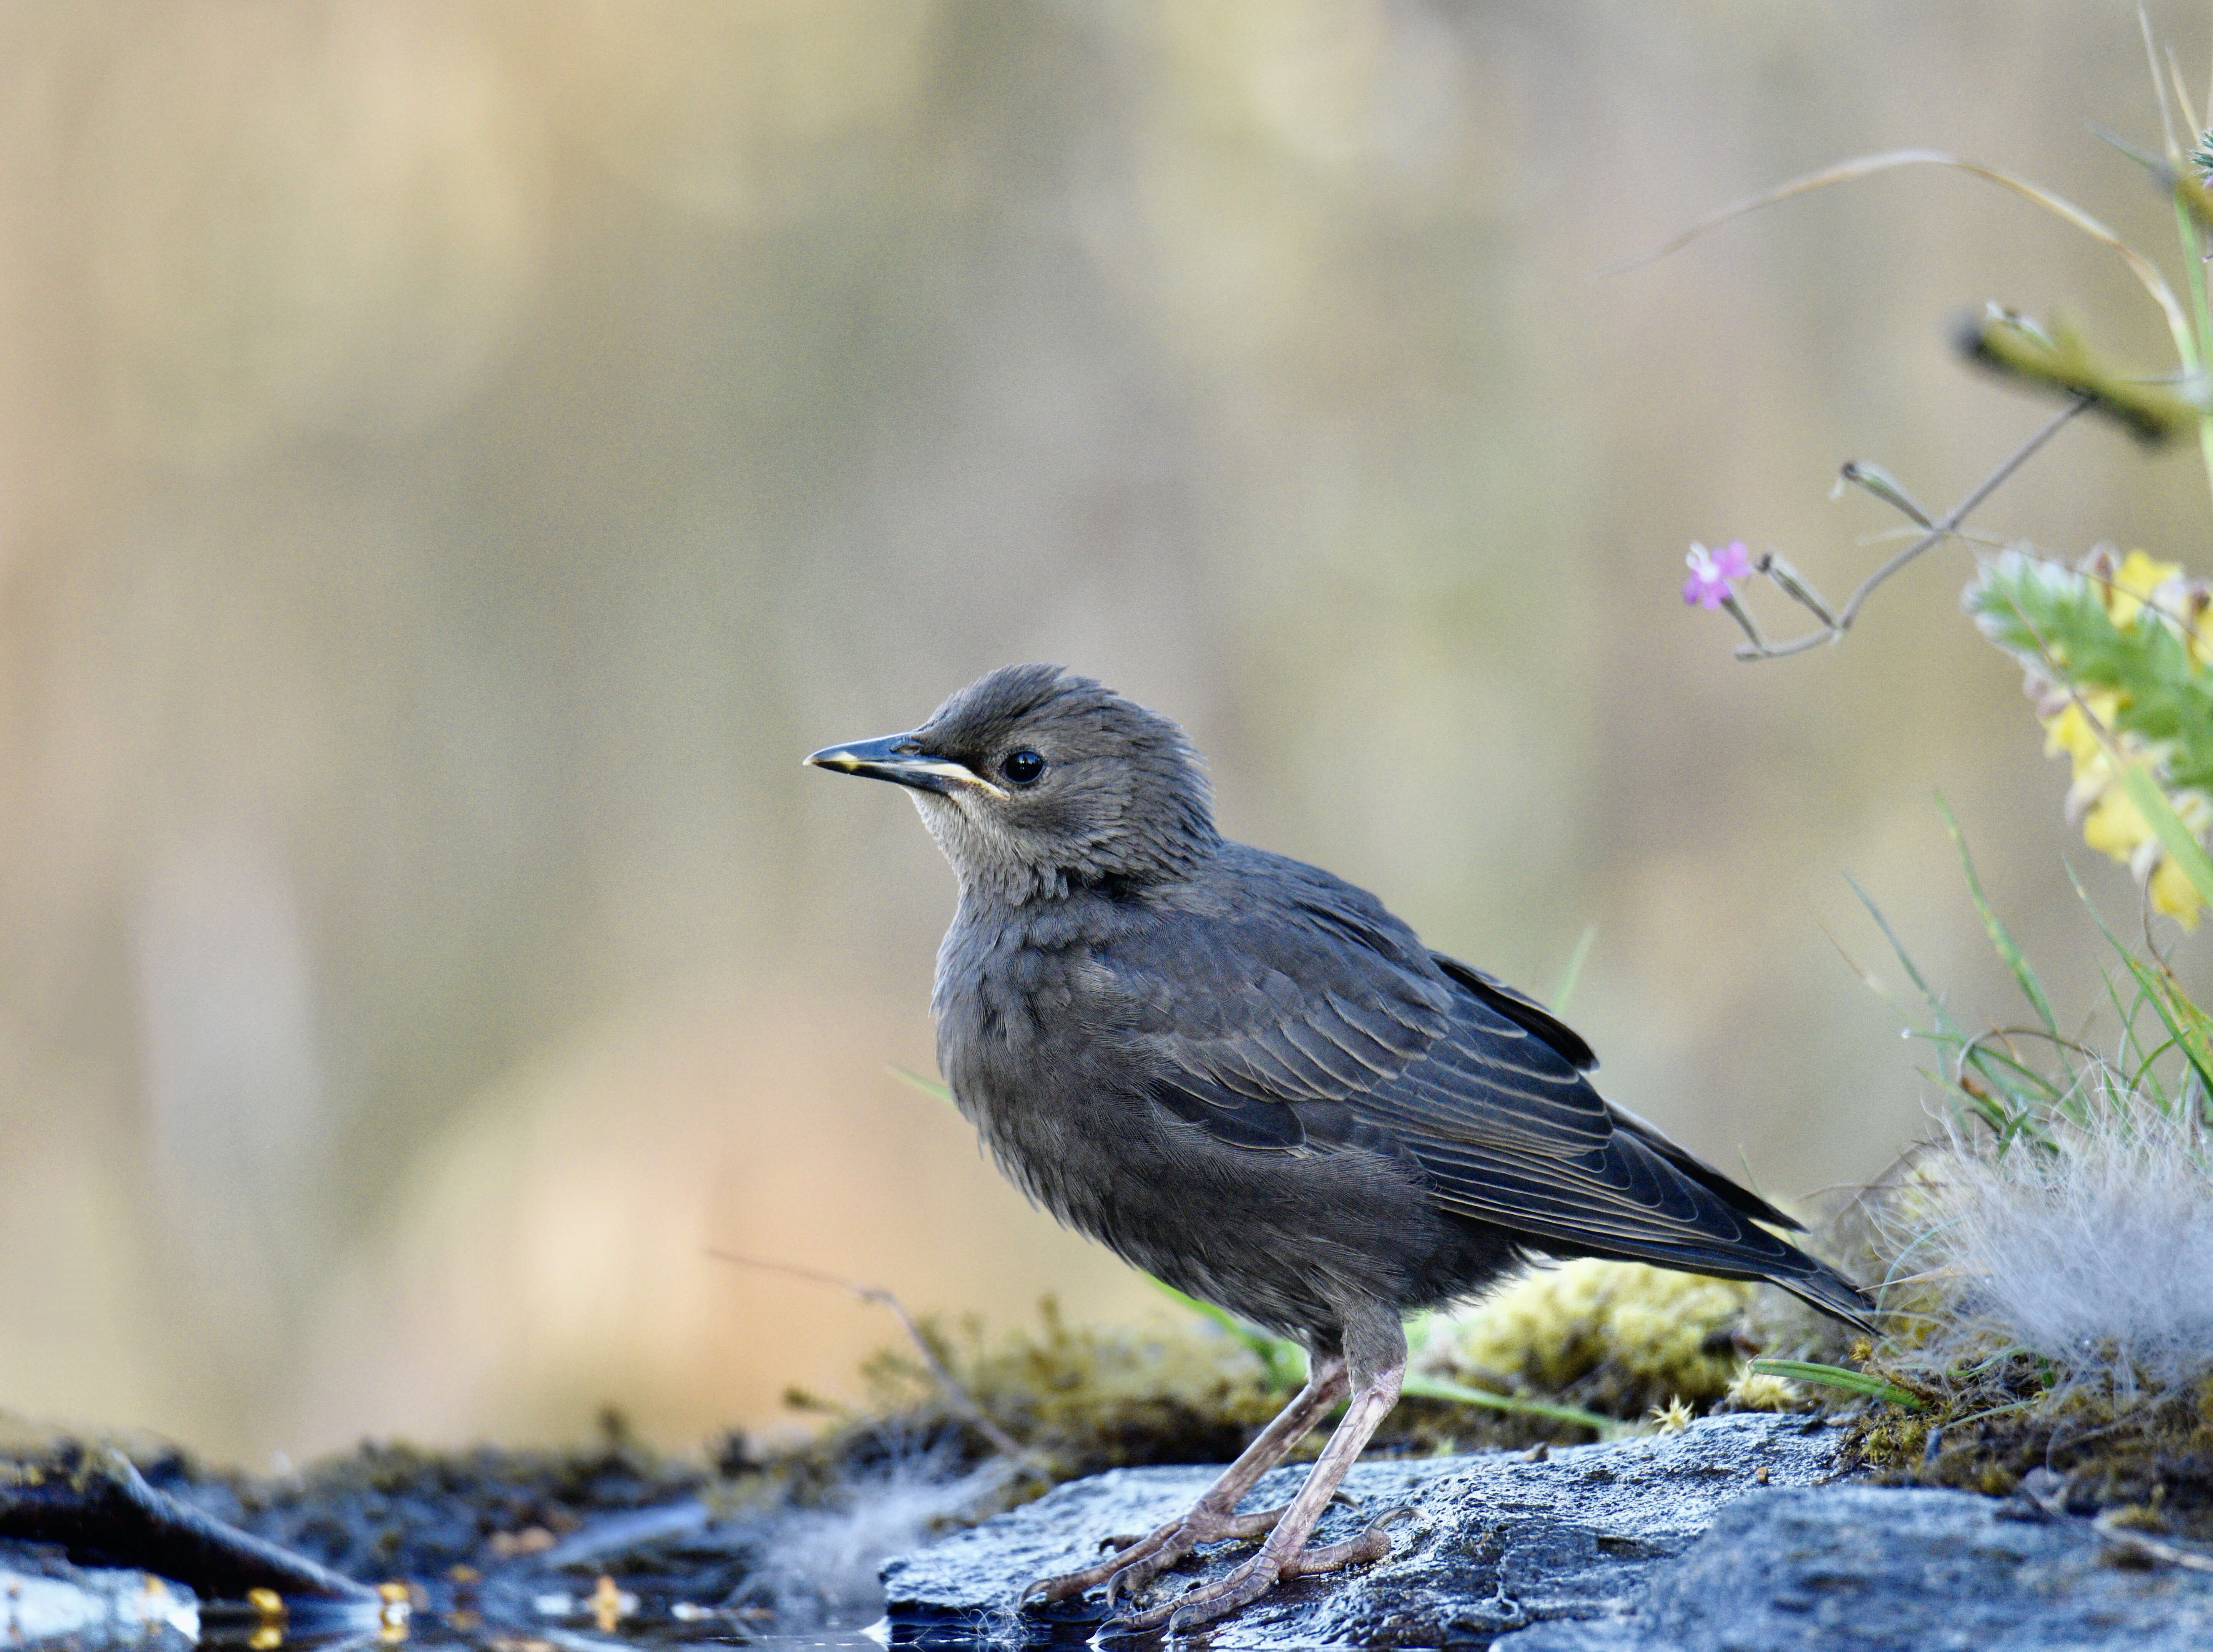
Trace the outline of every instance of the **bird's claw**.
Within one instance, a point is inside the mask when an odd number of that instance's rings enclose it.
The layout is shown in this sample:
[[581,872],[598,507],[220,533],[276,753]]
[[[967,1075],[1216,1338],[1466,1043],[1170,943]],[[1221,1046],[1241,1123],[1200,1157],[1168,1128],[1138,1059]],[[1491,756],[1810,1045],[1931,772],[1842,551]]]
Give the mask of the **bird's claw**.
[[1174,1540],[1186,1522],[1180,1521],[1166,1525],[1144,1537],[1120,1541],[1110,1539],[1101,1547],[1114,1545],[1114,1552],[1090,1565],[1074,1571],[1037,1579],[1026,1587],[1018,1597],[1017,1607],[1049,1603],[1079,1595],[1101,1582],[1109,1586],[1110,1600],[1115,1578]]
[[1108,1576],[1104,1585],[1105,1603],[1111,1612],[1119,1595],[1135,1596],[1136,1593],[1186,1556],[1198,1541],[1185,1531],[1179,1531],[1176,1536],[1144,1556],[1135,1557]]
[[1260,1598],[1275,1584],[1283,1569],[1263,1555],[1257,1556],[1215,1582],[1190,1588],[1157,1606],[1115,1617],[1100,1625],[1100,1635],[1140,1633],[1167,1627],[1173,1637],[1228,1615]]
[[1016,1600],[1020,1607],[1070,1598],[1103,1584],[1107,1606],[1111,1611],[1118,1597],[1135,1593],[1180,1562],[1201,1543],[1260,1536],[1272,1529],[1285,1510],[1277,1508],[1247,1515],[1224,1514],[1202,1506],[1142,1537],[1109,1537],[1100,1545],[1115,1552],[1081,1570],[1036,1580],[1024,1588]]
[[1417,1514],[1416,1506],[1405,1503],[1384,1511],[1353,1538],[1332,1544],[1307,1546],[1277,1562],[1265,1551],[1211,1583],[1193,1587],[1156,1607],[1112,1618],[1099,1627],[1101,1634],[1137,1633],[1166,1626],[1172,1637],[1228,1615],[1257,1600],[1280,1580],[1326,1572],[1387,1558],[1392,1549],[1387,1527]]

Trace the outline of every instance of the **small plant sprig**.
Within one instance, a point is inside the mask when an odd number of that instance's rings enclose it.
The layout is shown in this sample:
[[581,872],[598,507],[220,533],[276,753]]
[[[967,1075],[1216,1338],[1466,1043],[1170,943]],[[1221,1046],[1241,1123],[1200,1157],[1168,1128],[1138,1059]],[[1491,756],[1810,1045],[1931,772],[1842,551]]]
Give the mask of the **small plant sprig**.
[[[1956,342],[1967,358],[2015,381],[2067,398],[2067,406],[1944,517],[1935,519],[1879,466],[1845,465],[1841,480],[1862,486],[1905,513],[1924,533],[1864,579],[1844,604],[1832,609],[1783,558],[1771,552],[1749,566],[1721,567],[1694,546],[1686,601],[1728,610],[1747,635],[1735,655],[1747,661],[1784,657],[1842,639],[1875,588],[1927,550],[1959,533],[1965,518],[2076,413],[2092,410],[2120,424],[2149,445],[2196,430],[2210,487],[2213,487],[2213,393],[2207,366],[2213,359],[2213,303],[2209,303],[2205,265],[2213,253],[2213,89],[2202,113],[2194,108],[2169,51],[2164,75],[2148,20],[2143,21],[2144,43],[2161,114],[2164,155],[2149,154],[2106,132],[2099,134],[2139,164],[2171,202],[2183,257],[2186,303],[2155,263],[2096,217],[2055,192],[2009,172],[1941,151],[1907,149],[1858,157],[1806,175],[1716,211],[1643,258],[1616,266],[1612,273],[1656,260],[1737,217],[1817,190],[1905,167],[1935,166],[1957,170],[1998,185],[2036,204],[2120,256],[2166,320],[2176,357],[2171,370],[2149,375],[2112,362],[2064,314],[2045,324],[1996,302],[1959,328]],[[1753,572],[1764,575],[1818,622],[1817,630],[1773,643],[1763,637],[1734,582]],[[2187,155],[2177,136],[2176,111],[2200,135]]]
[[2200,845],[2213,818],[2213,646],[2204,626],[2213,597],[2206,584],[2137,549],[2124,558],[2101,545],[2073,570],[2014,548],[1985,560],[1965,594],[1964,605],[1989,639],[2020,661],[2051,754],[2067,753],[2074,764],[2068,814],[2081,822],[2087,844],[2131,866],[2155,908],[2192,929],[2213,893],[2213,872]]
[[[2202,1118],[2213,1091],[2213,1022],[2162,962],[2143,959],[2108,929],[2104,932],[2120,967],[2105,972],[2105,997],[2119,1029],[2108,1051],[2096,1051],[2062,1028],[2058,1012],[2035,969],[1987,898],[1958,822],[1939,800],[1967,889],[1996,954],[2009,971],[2033,1015],[2033,1023],[2001,1027],[1971,1034],[1957,1021],[1942,992],[1927,978],[1881,908],[1856,881],[1851,885],[1923,1001],[1919,1013],[1897,1005],[1912,1036],[1930,1045],[1938,1058],[1931,1076],[1942,1086],[1955,1126],[1981,1125],[1997,1158],[2024,1144],[2040,1155],[2056,1153],[2065,1133],[2092,1130],[2114,1115],[2100,1109],[2112,1096],[2128,1095],[2161,1118],[2181,1124]],[[1855,965],[1856,971],[1878,996],[1890,997],[1872,973]]]
[[[1842,640],[1875,588],[1930,549],[1959,533],[1966,517],[2070,421],[2093,404],[2089,398],[2078,396],[2039,429],[1940,519],[1932,519],[1886,469],[1863,461],[1849,461],[1841,468],[1838,485],[1857,485],[1899,509],[1926,531],[1867,576],[1834,613],[1797,570],[1772,549],[1751,560],[1740,540],[1716,554],[1694,543],[1686,560],[1692,573],[1683,591],[1686,604],[1727,610],[1748,637],[1735,651],[1735,657],[1747,661],[1780,658]],[[1818,621],[1820,628],[1786,641],[1771,643],[1764,636],[1734,584],[1754,571],[1764,576]]]
[[[2067,753],[2075,768],[2067,809],[2091,846],[2129,865],[2145,887],[2149,907],[2192,929],[2213,896],[2213,864],[2204,846],[2213,823],[2213,650],[2206,642],[2207,587],[2145,552],[2098,549],[2074,569],[2018,546],[1984,561],[1965,595],[1966,607],[1990,640],[2021,661],[2052,754]],[[1663,254],[1734,217],[1804,192],[1902,166],[1935,164],[1966,171],[2021,194],[2118,253],[2167,319],[2177,356],[2173,371],[2156,377],[2125,371],[2105,358],[2065,317],[2045,325],[1995,303],[1960,330],[1958,344],[1971,361],[2068,399],[2065,405],[1941,519],[1933,517],[1881,466],[1855,462],[1844,466],[1838,485],[1858,485],[1903,513],[1921,532],[1832,609],[1795,569],[1772,551],[1753,561],[1736,543],[1719,558],[1693,546],[1685,601],[1728,613],[1747,635],[1736,658],[1767,661],[1842,640],[1872,592],[1906,564],[1962,531],[1965,519],[2075,416],[2094,410],[2152,444],[2196,429],[2210,485],[2213,484],[2213,393],[2206,377],[2213,342],[2205,265],[2213,256],[2213,143],[2168,54],[2165,76],[2146,21],[2144,41],[2160,106],[2164,157],[2100,134],[2140,164],[2171,200],[2186,271],[2186,306],[2154,262],[2080,207],[2021,178],[1936,151],[1909,150],[1860,158],[1800,179],[1710,216],[1661,250]],[[1757,571],[1814,619],[1818,628],[1779,643],[1765,637],[1737,584]],[[2202,133],[2186,156],[2176,136],[2175,110]]]
[[[2213,894],[2213,588],[2151,553],[2100,546],[2075,564],[1966,533],[1966,518],[2070,421],[2088,411],[2118,423],[2149,445],[2195,431],[2213,485],[2213,318],[2204,269],[2213,256],[2213,131],[2186,158],[2175,137],[2174,107],[2199,126],[2179,79],[2163,76],[2146,27],[2165,139],[2165,158],[2129,149],[2172,203],[2186,278],[2172,286],[2154,263],[2081,209],[2025,180],[1946,155],[1910,150],[1847,162],[1717,213],[1673,243],[1789,196],[1896,167],[1931,163],[1960,169],[2014,190],[2118,253],[2167,319],[2175,352],[2170,371],[2139,374],[2110,361],[2064,315],[2043,324],[1994,303],[1958,329],[1955,341],[1969,361],[2065,401],[2031,437],[1941,518],[1878,465],[1847,464],[1841,477],[1904,515],[1907,543],[1833,607],[1782,557],[1693,548],[1686,602],[1728,613],[1746,635],[1738,659],[1773,660],[1842,640],[1873,592],[1914,559],[1949,539],[1976,538],[1987,546],[1962,603],[1985,637],[2019,663],[2050,753],[2072,763],[2067,813],[2090,846],[2128,865],[2145,888],[2146,944],[2131,948],[2085,902],[2113,949],[2104,986],[2119,1034],[2088,1041],[2088,1020],[2064,1028],[2040,979],[1984,893],[1957,822],[1944,810],[1968,891],[1992,945],[2033,1013],[2027,1022],[1969,1034],[1868,893],[1854,886],[1923,1002],[1904,1016],[1930,1047],[1951,1117],[1936,1141],[1911,1154],[1860,1207],[1884,1273],[1885,1335],[1853,1350],[1862,1373],[1801,1362],[1786,1374],[1878,1400],[1857,1427],[1857,1448],[1897,1472],[2004,1491],[2029,1461],[2051,1468],[2066,1417],[2098,1420],[2085,1441],[2135,1432],[2152,1502],[2165,1490],[2175,1441],[2213,1417],[2213,1233],[2202,1220],[2213,1191],[2213,1024],[2149,939],[2153,913],[2193,928]],[[1741,585],[1757,573],[1815,620],[1814,629],[1778,642],[1764,636]],[[2080,1472],[2111,1501],[2136,1472],[2092,1447]]]

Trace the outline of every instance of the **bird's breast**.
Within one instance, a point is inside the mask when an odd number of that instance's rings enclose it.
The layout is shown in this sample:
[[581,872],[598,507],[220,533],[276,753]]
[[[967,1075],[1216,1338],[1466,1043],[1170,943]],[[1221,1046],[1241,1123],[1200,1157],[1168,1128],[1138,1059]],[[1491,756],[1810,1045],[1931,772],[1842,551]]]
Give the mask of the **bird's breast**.
[[959,1106],[1010,1180],[1061,1220],[1101,1238],[1116,1223],[1107,1207],[1128,1184],[1128,1170],[1159,1149],[1160,1119],[1146,1098],[1143,1058],[1083,1015],[1081,984],[1094,952],[1080,936],[1038,932],[1039,925],[956,922],[941,949],[933,1002],[940,1066]]

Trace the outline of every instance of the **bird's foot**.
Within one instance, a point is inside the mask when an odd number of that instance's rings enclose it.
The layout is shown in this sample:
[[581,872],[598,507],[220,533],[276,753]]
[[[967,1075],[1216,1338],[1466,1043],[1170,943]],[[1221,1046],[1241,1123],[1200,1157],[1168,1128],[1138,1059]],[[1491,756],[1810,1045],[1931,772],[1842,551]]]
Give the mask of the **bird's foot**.
[[1155,1607],[1113,1618],[1100,1625],[1100,1634],[1141,1632],[1166,1626],[1173,1637],[1230,1615],[1262,1597],[1280,1580],[1326,1572],[1387,1558],[1392,1548],[1387,1526],[1416,1512],[1410,1504],[1386,1511],[1354,1538],[1327,1545],[1308,1545],[1286,1556],[1271,1555],[1268,1548],[1212,1582],[1194,1588]]
[[1107,1539],[1116,1551],[1084,1569],[1035,1580],[1023,1590],[1017,1605],[1047,1604],[1080,1594],[1094,1586],[1104,1583],[1110,1608],[1118,1592],[1137,1589],[1184,1558],[1198,1545],[1223,1539],[1261,1536],[1271,1530],[1285,1511],[1282,1507],[1241,1515],[1200,1503],[1186,1515],[1139,1537]]

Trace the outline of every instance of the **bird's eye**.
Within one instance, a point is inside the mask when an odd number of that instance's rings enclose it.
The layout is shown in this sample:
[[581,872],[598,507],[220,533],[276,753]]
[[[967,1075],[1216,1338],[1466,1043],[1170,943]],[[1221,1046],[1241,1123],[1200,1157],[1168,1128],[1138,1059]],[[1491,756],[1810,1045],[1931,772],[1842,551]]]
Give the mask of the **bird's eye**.
[[1034,783],[1043,775],[1047,765],[1044,758],[1033,750],[1021,747],[1006,756],[999,765],[1002,775],[1009,781],[1018,785],[1027,785]]

